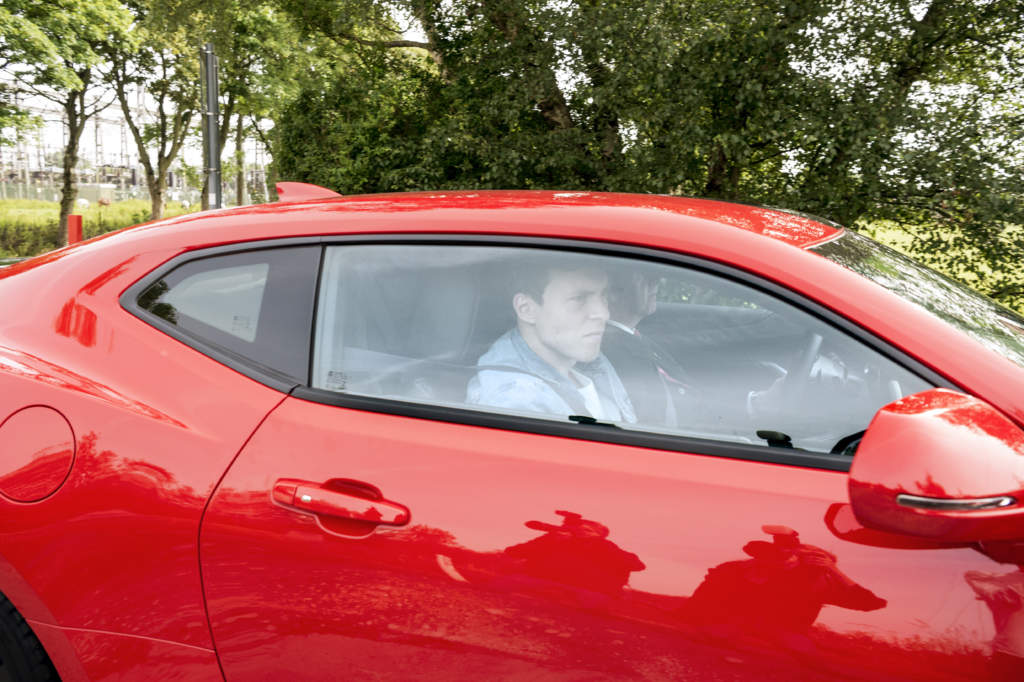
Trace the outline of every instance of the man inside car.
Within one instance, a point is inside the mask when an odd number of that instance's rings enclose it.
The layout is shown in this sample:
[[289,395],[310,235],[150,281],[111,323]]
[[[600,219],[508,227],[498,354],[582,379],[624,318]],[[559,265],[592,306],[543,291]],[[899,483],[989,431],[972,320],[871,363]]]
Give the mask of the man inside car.
[[514,273],[512,304],[516,319],[515,326],[496,340],[478,360],[478,371],[467,386],[467,403],[498,408],[564,416],[580,415],[603,421],[635,422],[633,408],[625,389],[614,368],[601,353],[601,345],[609,315],[607,296],[607,276],[603,271],[576,258],[544,255],[520,263]]
[[677,426],[677,405],[688,392],[686,385],[683,381],[684,373],[675,360],[636,328],[641,320],[655,313],[659,279],[633,267],[613,274],[609,292],[610,316],[601,350],[612,364],[623,382],[640,423],[672,427]]

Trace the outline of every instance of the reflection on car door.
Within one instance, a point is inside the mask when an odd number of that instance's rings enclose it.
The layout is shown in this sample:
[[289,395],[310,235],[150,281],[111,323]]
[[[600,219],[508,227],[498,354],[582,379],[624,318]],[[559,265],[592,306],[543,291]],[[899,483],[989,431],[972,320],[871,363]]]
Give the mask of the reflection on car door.
[[227,679],[334,679],[485,678],[554,679],[989,679],[994,631],[990,609],[975,596],[980,574],[994,578],[1013,571],[969,549],[894,549],[853,543],[833,532],[825,518],[846,500],[846,473],[628,446],[353,410],[289,397],[266,419],[230,468],[209,505],[201,531],[201,565],[214,641]]

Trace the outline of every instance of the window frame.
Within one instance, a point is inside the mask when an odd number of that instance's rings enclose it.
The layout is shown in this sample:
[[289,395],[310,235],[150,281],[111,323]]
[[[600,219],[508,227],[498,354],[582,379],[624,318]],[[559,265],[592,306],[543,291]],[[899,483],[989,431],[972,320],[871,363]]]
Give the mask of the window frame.
[[354,394],[311,387],[311,380],[319,312],[320,283],[323,278],[323,259],[329,246],[380,245],[481,246],[565,251],[656,262],[673,267],[682,267],[731,280],[788,303],[863,344],[932,385],[962,390],[931,369],[900,351],[856,323],[786,287],[766,280],[756,274],[731,265],[692,255],[612,242],[540,237],[424,233],[335,236],[320,238],[323,247],[311,336],[307,382],[293,387],[289,394],[302,400],[344,408],[482,427],[650,448],[654,449],[845,472],[849,470],[853,460],[848,456],[814,452],[625,429],[610,425],[552,421],[548,419]]
[[[853,459],[847,456],[617,428],[617,426],[562,421],[345,393],[311,387],[324,259],[328,246],[383,245],[480,246],[566,251],[647,261],[695,270],[734,281],[781,300],[849,336],[932,385],[960,391],[965,390],[851,320],[789,288],[767,280],[752,271],[697,255],[607,241],[512,235],[442,233],[365,233],[348,235],[330,235],[257,240],[188,251],[166,261],[125,290],[118,299],[123,310],[208,357],[264,385],[304,401],[344,408],[427,420],[677,452],[848,473]],[[321,247],[310,306],[312,312],[305,357],[306,375],[299,381],[238,353],[209,342],[179,328],[138,305],[138,297],[147,288],[180,265],[210,257],[279,248],[315,245]]]

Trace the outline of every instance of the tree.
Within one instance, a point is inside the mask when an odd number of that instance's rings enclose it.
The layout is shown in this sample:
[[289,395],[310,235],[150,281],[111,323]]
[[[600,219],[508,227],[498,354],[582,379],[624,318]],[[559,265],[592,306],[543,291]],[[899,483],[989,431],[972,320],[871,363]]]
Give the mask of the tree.
[[[110,64],[108,78],[134,141],[142,164],[151,202],[151,217],[155,220],[163,217],[168,171],[181,150],[199,107],[198,53],[190,48],[188,24],[181,24],[173,29],[151,22],[156,6],[149,2],[138,2],[131,7],[137,41],[130,44],[110,45],[105,53]],[[130,95],[142,91],[146,103],[140,108],[131,106]]]
[[[236,148],[248,132],[263,135],[258,123],[273,116],[282,103],[293,101],[305,73],[320,59],[318,43],[323,42],[323,38],[300,35],[289,15],[281,11],[272,0],[163,0],[160,13],[152,15],[150,22],[154,30],[173,31],[184,24],[189,26],[189,41],[196,55],[203,44],[212,43],[218,58],[220,100],[219,145],[218,154],[222,156],[227,142],[234,132]],[[208,208],[208,193],[204,176],[203,207]],[[238,130],[248,120],[244,130]]]
[[[917,5],[906,0],[769,0],[659,0],[555,2],[540,0],[278,0],[302,29],[331,40],[347,59],[331,83],[306,82],[300,95],[275,120],[275,160],[283,177],[325,184],[342,192],[464,187],[543,187],[687,194],[789,207],[852,225],[887,219],[916,231],[916,252],[955,270],[950,253],[972,258],[971,270],[985,274],[974,284],[1005,301],[1013,294],[1006,276],[1024,256],[1024,240],[1012,225],[1024,224],[1024,146],[1019,135],[1024,87],[1024,3],[1019,0],[935,0]],[[426,39],[412,42],[401,35],[395,16],[415,17]]]
[[59,105],[64,113],[67,137],[63,155],[62,196],[60,206],[60,228],[66,230],[67,220],[77,197],[77,186],[74,175],[81,135],[89,119],[110,104],[110,99],[96,89],[97,69],[101,61],[100,53],[106,46],[130,42],[130,17],[118,0],[52,0],[42,3],[26,0],[6,0],[0,11],[0,19],[4,40],[0,49],[0,58],[23,91],[45,98]]

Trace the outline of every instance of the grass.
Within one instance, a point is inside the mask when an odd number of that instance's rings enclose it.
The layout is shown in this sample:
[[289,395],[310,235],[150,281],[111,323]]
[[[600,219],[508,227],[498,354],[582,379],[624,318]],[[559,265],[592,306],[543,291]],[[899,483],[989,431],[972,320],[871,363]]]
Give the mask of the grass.
[[[0,258],[32,256],[63,246],[66,238],[59,226],[59,203],[30,199],[0,200]],[[76,212],[83,216],[83,237],[87,238],[150,220],[151,208],[148,200],[131,199],[102,206],[95,204]],[[163,216],[168,217],[188,212],[178,202],[167,202]]]

